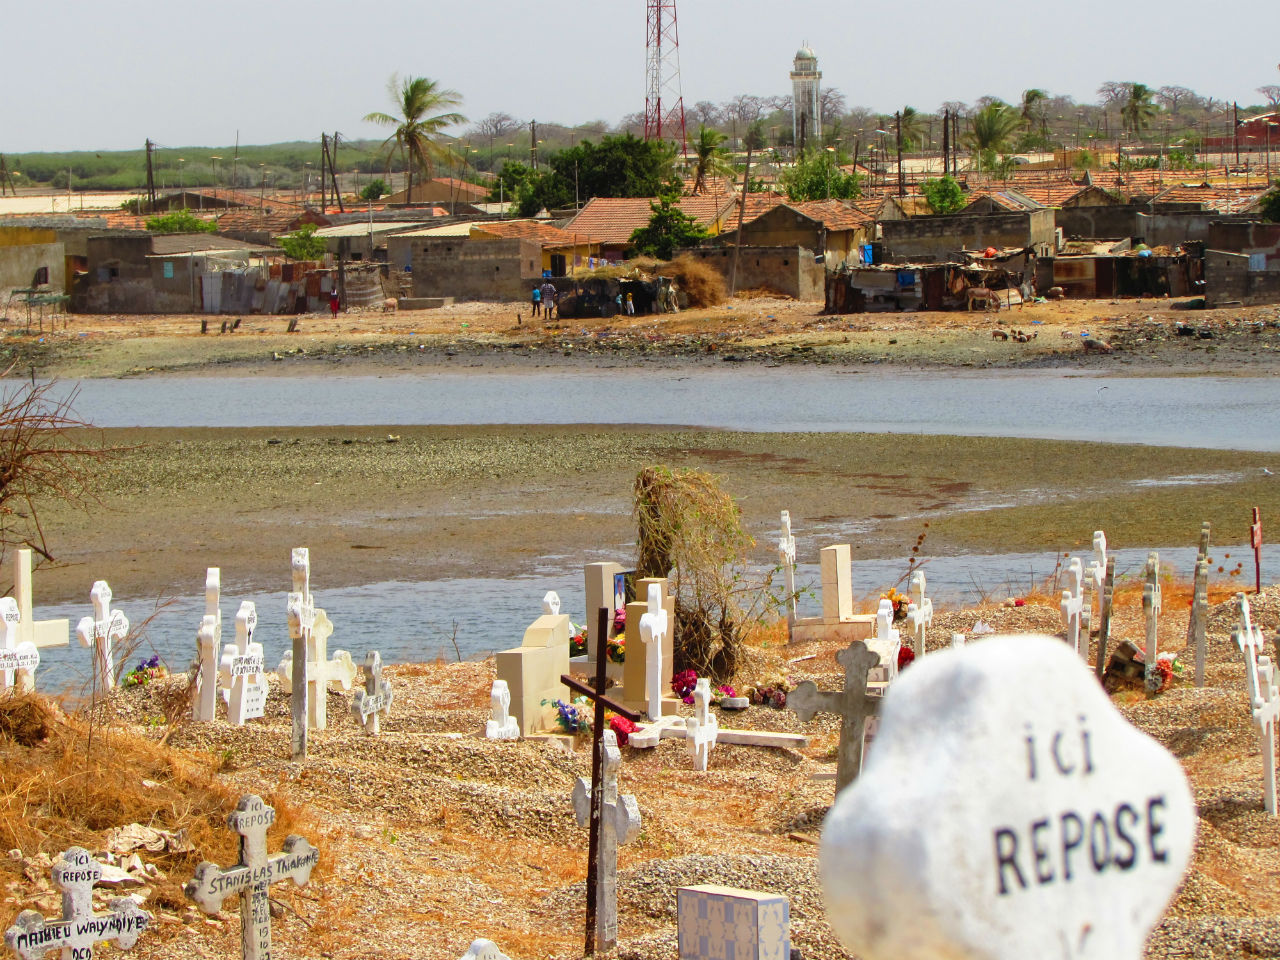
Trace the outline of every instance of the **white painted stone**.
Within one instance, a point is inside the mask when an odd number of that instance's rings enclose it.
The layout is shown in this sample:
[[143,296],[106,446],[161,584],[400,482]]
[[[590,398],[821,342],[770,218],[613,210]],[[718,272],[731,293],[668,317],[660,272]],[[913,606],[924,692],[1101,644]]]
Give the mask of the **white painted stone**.
[[[1061,592],[1060,609],[1066,628],[1066,641],[1068,646],[1079,655],[1081,652],[1081,624],[1084,605],[1083,586],[1084,572],[1081,560],[1072,556],[1065,570],[1067,588]],[[1084,642],[1084,651],[1083,656],[1087,658],[1088,640],[1086,635]]]
[[228,722],[241,727],[249,719],[264,716],[267,690],[263,645],[252,640],[257,621],[256,606],[252,601],[243,601],[235,617],[236,633],[235,642],[224,647],[220,662],[219,678],[227,708]]
[[[14,582],[14,598],[17,602],[19,611],[14,649],[21,648],[23,644],[29,643],[38,651],[41,647],[68,646],[70,637],[69,619],[35,621],[33,611],[32,553],[28,547],[14,550],[13,578]],[[35,666],[28,668],[19,667],[14,678],[14,685],[19,693],[34,690]]]
[[495,679],[491,689],[491,718],[485,724],[485,736],[490,739],[509,740],[519,739],[520,732],[518,721],[509,714],[510,702],[510,692],[508,683],[501,679]]
[[686,740],[690,753],[694,759],[695,769],[699,771],[707,771],[710,752],[715,747],[718,733],[718,720],[709,710],[711,698],[710,681],[704,677],[697,680],[693,694],[695,703],[695,715],[686,720]]
[[[616,888],[617,846],[631,842],[640,834],[642,817],[634,795],[619,795],[618,779],[621,763],[621,756],[614,731],[606,728],[600,740],[603,800],[597,866],[597,920],[596,945],[615,943],[617,939],[617,901]],[[573,809],[579,826],[588,826],[591,815],[591,780],[580,777],[575,780],[572,796]]]
[[781,514],[781,533],[778,544],[779,560],[783,575],[786,594],[784,601],[788,623],[793,624],[797,616],[796,565],[796,544],[792,529],[789,511],[783,510]]
[[1159,554],[1153,551],[1149,553],[1146,565],[1146,579],[1143,590],[1143,607],[1146,629],[1145,670],[1145,684],[1148,692],[1154,692],[1160,685],[1160,677],[1156,666],[1159,652],[1158,645],[1158,626],[1159,616],[1162,610],[1162,593],[1159,578]]
[[17,685],[22,673],[33,676],[40,661],[39,649],[29,641],[20,641],[21,614],[17,601],[11,597],[0,598],[0,693],[8,693]]
[[95,612],[92,617],[84,617],[78,623],[76,631],[81,646],[94,648],[95,671],[103,688],[112,690],[115,685],[113,653],[113,644],[127,636],[130,622],[121,610],[111,610],[112,593],[107,581],[99,580],[94,583],[91,592],[91,600]]
[[865,960],[1020,960],[1037,956],[1075,960],[1140,960],[1145,939],[1179,885],[1192,851],[1196,814],[1185,772],[1170,752],[1123,719],[1074,651],[1049,636],[1004,636],[930,656],[913,665],[886,693],[877,740],[859,780],[838,796],[823,829],[819,864],[829,919],[847,949]]
[[473,941],[468,950],[459,960],[510,960],[492,941],[485,939],[478,939]]
[[1249,603],[1244,593],[1238,593],[1237,598],[1240,608],[1240,627],[1233,632],[1233,638],[1245,657],[1247,686],[1251,712],[1258,733],[1263,765],[1264,805],[1268,815],[1277,816],[1277,807],[1275,737],[1277,721],[1280,717],[1280,692],[1277,688],[1274,665],[1269,657],[1259,652],[1266,649],[1266,641],[1261,629],[1253,625]]
[[353,716],[364,728],[367,735],[375,736],[380,733],[380,720],[388,716],[393,702],[393,693],[389,681],[383,678],[380,654],[376,651],[371,651],[366,656],[364,667],[364,689],[357,689],[353,698],[352,709]]
[[548,591],[544,596],[542,603],[543,613],[547,615],[559,615],[561,606],[561,602],[558,594],[554,591]]
[[311,640],[316,618],[316,611],[309,585],[310,569],[308,547],[299,547],[291,550],[291,571],[292,589],[287,598],[287,615],[291,645],[289,656],[302,664],[301,669],[289,674],[291,719],[291,756],[294,761],[305,761],[307,750],[307,733],[310,722],[310,679],[308,672],[311,659]]
[[651,720],[658,720],[662,714],[663,682],[664,670],[662,646],[669,628],[669,617],[663,603],[661,586],[650,583],[647,600],[647,611],[640,619],[640,633],[646,647],[646,685],[648,693],[648,715]]
[[879,656],[879,665],[872,668],[868,676],[868,682],[891,682],[897,675],[898,657],[901,645],[900,631],[892,626],[893,620],[893,603],[886,598],[881,598],[876,615],[876,635],[866,641],[866,647]]
[[222,648],[222,619],[220,607],[220,567],[207,568],[205,588],[205,611],[197,634],[198,662],[196,677],[196,689],[192,703],[192,719],[196,722],[211,722],[215,720],[218,691],[218,678]]
[[926,632],[933,622],[933,600],[925,596],[926,578],[924,570],[916,570],[911,575],[909,582],[910,595],[912,599],[908,606],[907,619],[909,633],[912,638],[913,650],[916,657],[922,657],[926,652]]
[[[1093,534],[1092,540],[1093,558],[1085,568],[1085,580],[1091,584],[1093,596],[1100,598],[1105,584],[1108,554],[1105,532],[1097,529]],[[1088,611],[1092,620],[1093,611],[1091,605]],[[1098,610],[1099,618],[1102,610]]]
[[152,914],[141,910],[133,897],[112,898],[107,914],[93,913],[92,893],[94,885],[103,877],[102,867],[84,848],[72,847],[62,853],[52,867],[53,884],[62,892],[62,918],[48,921],[39,912],[32,910],[22,911],[5,935],[5,944],[24,960],[38,960],[51,950],[60,949],[62,960],[91,960],[97,943],[110,940],[121,950],[130,950],[152,919]]
[[959,649],[964,647],[966,643],[966,638],[964,633],[951,633],[951,649]]
[[205,914],[216,914],[227,897],[239,894],[241,907],[243,960],[271,960],[271,918],[269,898],[270,885],[290,878],[297,886],[306,886],[319,857],[318,851],[304,838],[293,834],[284,841],[283,852],[273,857],[267,857],[267,830],[275,820],[275,810],[256,795],[245,795],[228,819],[228,826],[240,835],[240,862],[225,870],[206,860],[199,864],[192,879],[184,886],[184,892]]

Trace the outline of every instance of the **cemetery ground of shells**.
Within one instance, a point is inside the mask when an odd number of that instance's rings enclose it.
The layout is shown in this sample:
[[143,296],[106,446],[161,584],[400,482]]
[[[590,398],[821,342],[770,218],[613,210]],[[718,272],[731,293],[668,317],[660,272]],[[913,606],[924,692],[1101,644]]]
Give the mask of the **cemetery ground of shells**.
[[[157,768],[182,771],[183,782],[197,784],[186,818],[159,814],[152,827],[189,829],[199,849],[182,855],[140,853],[164,873],[141,888],[157,920],[133,951],[139,959],[239,956],[239,917],[234,900],[214,919],[185,904],[178,889],[202,856],[226,865],[234,849],[220,823],[241,793],[258,792],[287,812],[288,830],[308,836],[321,850],[321,864],[308,887],[274,886],[273,956],[456,960],[474,937],[492,938],[515,960],[580,956],[587,832],[575,824],[569,801],[573,777],[589,773],[588,751],[568,752],[537,742],[495,743],[477,736],[487,715],[493,661],[390,666],[396,704],[378,739],[367,738],[350,717],[344,696],[329,694],[330,729],[313,735],[306,765],[289,762],[289,706],[273,677],[266,718],[238,729],[225,724],[163,724],[183,676],[119,694],[99,711],[101,744],[115,736],[165,742]],[[742,715],[723,714],[723,726],[807,732],[811,746],[799,751],[720,745],[713,750],[708,773],[695,773],[682,740],[663,740],[655,750],[623,749],[622,790],[636,794],[644,818],[640,840],[619,850],[620,952],[622,959],[666,960],[675,956],[675,887],[710,881],[785,893],[791,900],[793,942],[807,958],[845,958],[824,917],[816,874],[816,839],[834,787],[810,775],[830,768],[839,727],[829,714],[802,725],[793,713],[755,706]],[[1149,701],[1135,691],[1114,695],[1125,715],[1176,753],[1192,780],[1200,816],[1195,858],[1182,890],[1148,944],[1149,957],[1280,957],[1280,825],[1263,812],[1260,757],[1246,702],[1241,659],[1229,636],[1237,616],[1230,592],[1239,581],[1222,578],[1212,588],[1206,688],[1194,689],[1190,665],[1168,691]],[[776,627],[757,636],[744,680],[779,672],[831,688],[842,680],[831,646],[784,644]],[[998,632],[1061,632],[1057,604],[1034,595],[1026,606],[938,612],[928,636],[930,650],[982,618]],[[3,862],[6,924],[22,908],[57,909],[44,855],[62,849],[49,836]],[[1169,583],[1160,628],[1162,649],[1181,650],[1186,635],[1188,590]],[[1140,595],[1133,585],[1118,590],[1112,637],[1141,639]],[[1273,588],[1252,602],[1256,622],[1272,638],[1280,626],[1280,592]],[[120,783],[120,792],[163,791],[165,783]],[[49,749],[4,742],[6,770],[18,751]],[[221,810],[200,809],[200,791],[221,799]],[[284,823],[270,835],[272,851],[283,841]],[[5,825],[13,832],[12,782]]]

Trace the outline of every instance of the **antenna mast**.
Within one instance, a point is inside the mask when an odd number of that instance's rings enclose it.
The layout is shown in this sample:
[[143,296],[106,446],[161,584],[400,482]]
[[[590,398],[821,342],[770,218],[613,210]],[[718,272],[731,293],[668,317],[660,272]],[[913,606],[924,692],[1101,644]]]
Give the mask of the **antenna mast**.
[[655,139],[678,140],[683,151],[687,146],[685,120],[680,78],[676,0],[647,0],[646,106],[643,137],[647,140]]

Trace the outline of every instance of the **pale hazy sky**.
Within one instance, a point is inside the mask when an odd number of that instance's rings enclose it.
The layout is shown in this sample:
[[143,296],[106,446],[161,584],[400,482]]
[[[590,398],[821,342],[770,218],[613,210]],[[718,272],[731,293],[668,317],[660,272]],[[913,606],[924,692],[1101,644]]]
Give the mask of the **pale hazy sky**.
[[[380,136],[381,129],[360,120],[368,111],[389,109],[385,83],[392,72],[432,77],[464,95],[463,113],[474,121],[493,111],[569,124],[601,119],[611,123],[644,107],[645,0],[463,0],[381,0],[365,3],[306,0],[124,2],[69,0],[37,5],[0,0],[0,152],[132,148],[149,136],[164,146],[229,145],[239,131],[241,144],[315,138],[335,129],[352,138]],[[793,53],[806,40],[818,55],[824,86],[836,86],[854,104],[887,112],[906,104],[929,111],[945,100],[971,101],[988,94],[1012,100],[1032,85],[1090,102],[1103,80],[1182,85],[1219,99],[1260,102],[1255,87],[1280,83],[1280,0],[1241,0],[1227,5],[1179,0],[1150,4],[1089,0],[1055,4],[918,0],[908,5],[822,0],[679,0],[679,32],[685,104],[743,94],[787,94]]]

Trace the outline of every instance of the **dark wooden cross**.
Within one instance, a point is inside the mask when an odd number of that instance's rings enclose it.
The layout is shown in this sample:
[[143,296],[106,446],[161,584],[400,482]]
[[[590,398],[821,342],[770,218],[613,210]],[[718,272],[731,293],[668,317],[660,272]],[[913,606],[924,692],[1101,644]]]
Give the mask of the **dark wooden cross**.
[[[609,609],[603,607],[598,610],[597,648],[595,652],[597,669],[594,686],[585,685],[569,675],[562,675],[560,679],[571,690],[588,698],[594,705],[592,741],[592,767],[589,834],[589,859],[587,881],[587,903],[585,933],[585,955],[596,954],[598,897],[598,886],[601,826],[604,807],[603,744],[606,708],[634,723],[640,722],[641,715],[606,696],[604,692],[607,686],[607,640],[612,613]],[[616,943],[616,931],[610,936],[607,931],[598,945],[602,953],[612,950]]]
[[867,718],[876,714],[881,698],[867,692],[867,678],[870,670],[880,663],[880,655],[872,651],[861,641],[855,641],[836,655],[837,662],[846,669],[844,690],[839,692],[819,691],[814,681],[804,681],[787,697],[787,706],[794,710],[802,721],[809,721],[817,711],[838,713],[842,719],[836,782],[837,794],[856,779],[861,769],[865,727]]
[[1259,508],[1255,507],[1252,510],[1252,522],[1250,528],[1250,543],[1254,551],[1255,563],[1255,593],[1261,593],[1261,568],[1262,528]]

